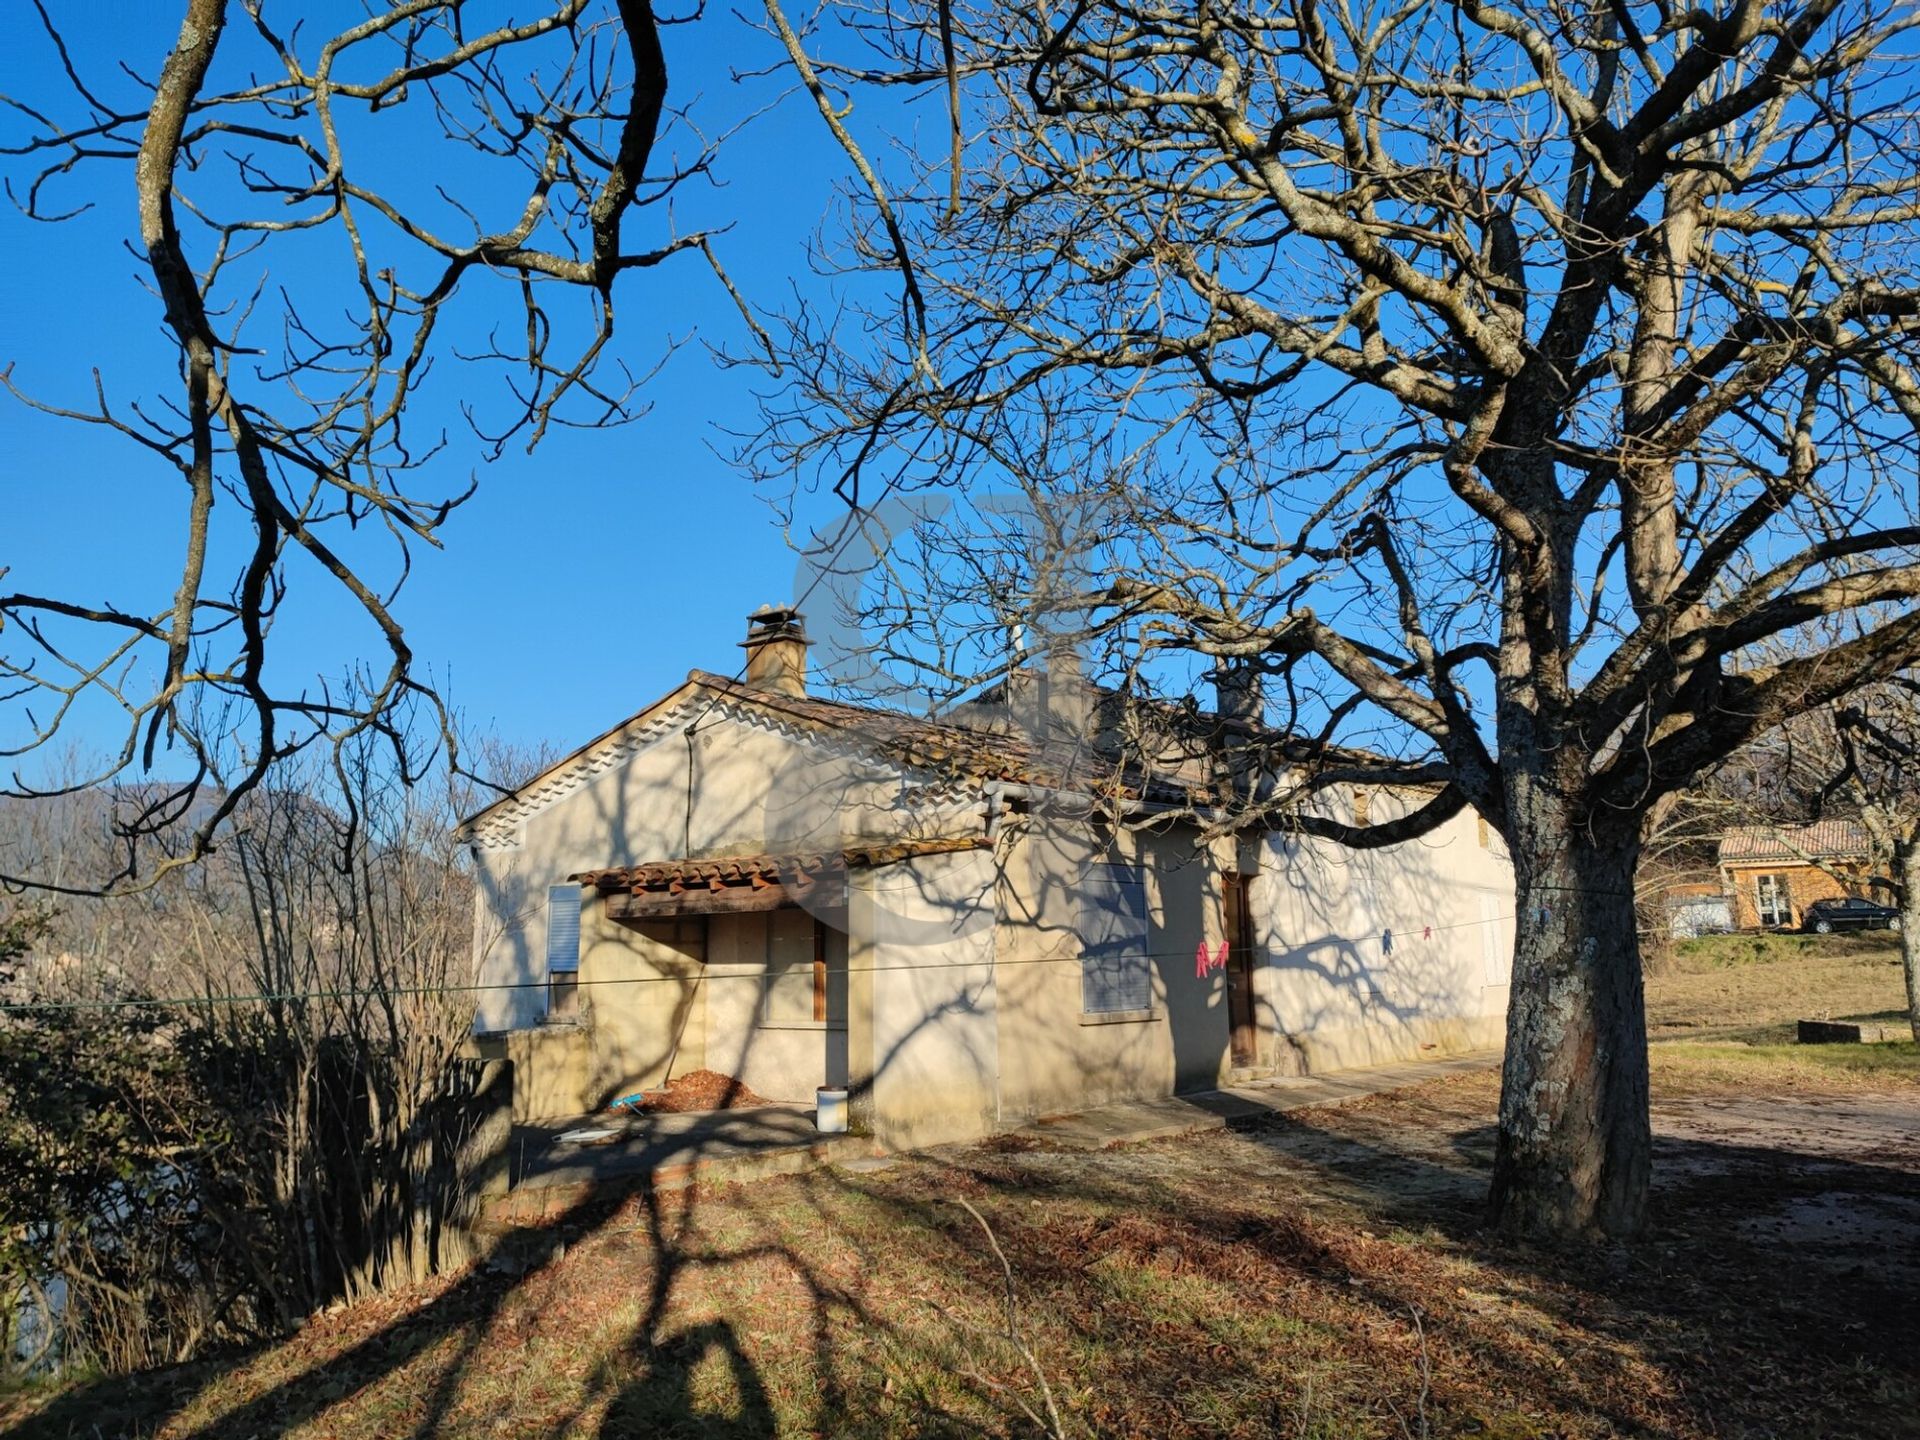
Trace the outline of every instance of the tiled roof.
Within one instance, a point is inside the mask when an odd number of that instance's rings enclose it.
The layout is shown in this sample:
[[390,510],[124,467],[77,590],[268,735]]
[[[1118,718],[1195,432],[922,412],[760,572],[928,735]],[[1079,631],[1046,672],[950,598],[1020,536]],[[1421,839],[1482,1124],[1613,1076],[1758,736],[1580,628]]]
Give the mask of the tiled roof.
[[900,763],[957,780],[1000,781],[1046,786],[1071,784],[1116,790],[1127,797],[1205,801],[1204,786],[1162,773],[1148,773],[1133,765],[1118,765],[1086,744],[1044,742],[1018,730],[989,728],[942,717],[929,717],[810,695],[796,696],[753,687],[714,673],[691,671],[689,681],[738,703],[781,715],[809,729],[852,735]]
[[1830,819],[1803,825],[1767,825],[1728,828],[1719,839],[1718,858],[1721,864],[1790,862],[1867,856],[1870,846],[1865,830],[1858,822],[1844,819]]
[[567,877],[604,893],[660,891],[677,894],[689,890],[746,887],[758,890],[774,885],[805,889],[826,875],[847,869],[874,868],[920,857],[981,849],[988,843],[980,835],[962,837],[878,842],[848,846],[838,850],[800,854],[773,854],[664,860],[584,872]]
[[[974,786],[996,781],[1100,794],[1114,800],[1209,806],[1219,798],[1213,782],[1210,731],[1222,723],[1217,717],[1151,701],[1141,711],[1158,717],[1162,755],[1159,759],[1118,758],[1093,742],[1111,716],[1103,708],[1122,703],[1112,692],[1099,692],[1085,739],[1044,740],[1017,726],[979,719],[980,709],[932,717],[812,695],[790,695],[696,669],[680,689],[569,754],[530,781],[464,820],[458,838],[485,848],[511,848],[526,817],[562,799],[674,727],[683,728],[718,710],[875,754],[923,777],[919,783]],[[1383,757],[1358,750],[1281,738],[1277,755],[1294,763],[1378,764]]]

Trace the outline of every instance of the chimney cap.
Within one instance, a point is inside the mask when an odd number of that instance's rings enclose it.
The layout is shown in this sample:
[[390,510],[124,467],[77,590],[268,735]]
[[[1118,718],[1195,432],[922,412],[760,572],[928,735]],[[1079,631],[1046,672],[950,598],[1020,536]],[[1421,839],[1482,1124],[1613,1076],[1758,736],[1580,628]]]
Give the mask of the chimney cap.
[[804,616],[797,608],[769,604],[761,607],[748,616],[749,626],[747,639],[739,643],[744,647],[752,648],[775,640],[794,640],[804,644],[811,643],[804,629]]

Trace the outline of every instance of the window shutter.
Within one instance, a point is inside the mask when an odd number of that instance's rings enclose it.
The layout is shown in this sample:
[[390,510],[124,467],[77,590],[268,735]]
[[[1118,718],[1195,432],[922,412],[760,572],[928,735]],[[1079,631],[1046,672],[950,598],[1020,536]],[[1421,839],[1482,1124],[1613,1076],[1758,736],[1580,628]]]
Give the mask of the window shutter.
[[1480,917],[1485,983],[1489,985],[1503,985],[1511,982],[1512,955],[1503,942],[1505,938],[1501,912],[1501,903],[1497,897],[1484,893],[1479,896]]
[[1078,908],[1082,951],[1083,1011],[1092,1014],[1139,1011],[1151,1008],[1152,998],[1144,876],[1138,866],[1105,864],[1090,866],[1084,878]]
[[576,972],[579,968],[581,906],[581,892],[578,885],[554,885],[548,889],[546,947],[548,972]]

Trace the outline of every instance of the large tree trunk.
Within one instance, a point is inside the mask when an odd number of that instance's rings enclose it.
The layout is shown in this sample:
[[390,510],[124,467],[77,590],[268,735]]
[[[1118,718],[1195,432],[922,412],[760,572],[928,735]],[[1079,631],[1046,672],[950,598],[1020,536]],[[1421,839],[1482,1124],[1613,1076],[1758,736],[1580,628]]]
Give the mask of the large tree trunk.
[[1900,938],[1909,1020],[1915,1041],[1920,1043],[1920,834],[1908,830],[1895,845],[1892,858],[1893,874],[1900,887],[1897,902],[1900,913]]
[[1491,1207],[1497,1224],[1514,1232],[1554,1237],[1632,1234],[1644,1221],[1650,1169],[1646,1027],[1633,889],[1639,842],[1637,828],[1615,824],[1599,835],[1542,784],[1508,780],[1516,877],[1516,942]]

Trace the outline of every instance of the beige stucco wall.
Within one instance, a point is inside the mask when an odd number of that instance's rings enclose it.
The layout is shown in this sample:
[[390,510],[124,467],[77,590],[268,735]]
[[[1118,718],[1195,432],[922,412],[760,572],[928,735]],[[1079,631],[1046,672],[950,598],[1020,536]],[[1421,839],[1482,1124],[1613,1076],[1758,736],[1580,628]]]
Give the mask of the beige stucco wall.
[[471,1052],[481,1059],[509,1061],[512,1075],[512,1123],[520,1124],[581,1115],[588,1107],[588,1078],[591,1060],[586,1030],[571,1026],[555,1026],[477,1038]]
[[[1498,1046],[1503,1035],[1513,933],[1513,874],[1502,843],[1469,812],[1422,840],[1378,851],[1356,853],[1326,842],[1266,841],[1198,847],[1192,827],[1116,835],[1109,846],[1071,817],[1036,817],[1006,845],[998,928],[1002,1123],[1118,1099],[1208,1088],[1228,1081],[1232,1071],[1226,975],[1196,975],[1195,948],[1219,945],[1223,932],[1221,876],[1231,868],[1249,874],[1256,948],[1252,978],[1260,1065],[1291,1072]],[[1102,854],[1142,860],[1146,877],[1154,1008],[1147,1017],[1108,1021],[1083,1014],[1073,880]],[[1370,819],[1385,820],[1416,799],[1374,792]]]
[[651,926],[644,932],[607,920],[604,903],[589,893],[582,907],[581,1008],[580,1026],[589,1038],[585,1110],[597,1109],[674,1074],[682,1074],[706,1065],[709,998],[704,980],[706,947],[705,927],[697,922]]
[[[1005,846],[996,941],[1000,992],[1001,1122],[1121,1099],[1205,1088],[1219,1084],[1229,1063],[1225,977],[1195,975],[1195,951],[1202,938],[1216,945],[1220,931],[1217,854],[1195,851],[1191,833],[1099,835],[1070,814],[1050,817],[1042,812],[1013,832]],[[1141,863],[1146,886],[1148,952],[1151,958],[1152,1008],[1144,1017],[1119,1018],[1084,1015],[1076,883],[1088,865],[1106,858]]]
[[482,986],[476,1028],[483,1031],[519,1029],[538,1023],[545,1010],[546,887],[586,870],[685,856],[816,850],[834,847],[845,838],[893,834],[901,828],[897,775],[716,712],[700,718],[691,761],[684,727],[676,728],[525,820],[517,849],[481,851],[476,858],[478,931],[490,932],[475,956]]
[[646,935],[608,921],[598,902],[590,898],[582,913],[581,1010],[576,1020],[535,1025],[486,1036],[476,1042],[475,1053],[485,1058],[509,1060],[513,1067],[513,1122],[574,1118],[663,1079],[669,1068],[677,1075],[705,1064],[705,996],[702,981],[703,925],[684,922],[653,927]]
[[[1067,807],[1007,817],[996,848],[852,872],[847,909],[832,922],[845,938],[846,1025],[766,1024],[767,916],[726,916],[668,935],[611,923],[592,893],[582,909],[582,1024],[544,1027],[546,887],[582,870],[679,856],[830,849],[856,838],[965,833],[984,819],[964,798],[937,812],[903,804],[901,777],[776,731],[715,714],[702,719],[690,762],[683,724],[526,818],[517,848],[479,854],[479,1029],[514,1031],[517,1115],[574,1114],[701,1065],[735,1075],[768,1098],[806,1103],[819,1085],[850,1083],[882,1142],[903,1146],[966,1139],[1034,1115],[1218,1085],[1230,1074],[1226,975],[1195,973],[1195,947],[1222,939],[1221,875],[1231,867],[1256,876],[1249,894],[1258,944],[1253,979],[1262,1063],[1291,1071],[1499,1043],[1512,938],[1512,867],[1469,813],[1422,840],[1375,853],[1304,841],[1196,848],[1192,827],[1101,835]],[[1147,1015],[1115,1019],[1083,1015],[1076,879],[1106,853],[1144,866],[1153,1003]],[[1370,819],[1385,819],[1401,801],[1376,791]]]
[[580,972],[583,1013],[578,1025],[546,1025],[546,890],[585,870],[693,855],[818,851],[844,842],[980,822],[935,810],[902,810],[898,773],[714,711],[700,717],[691,760],[682,724],[525,819],[516,849],[482,850],[476,856],[477,1031],[581,1033],[523,1050],[538,1074],[517,1067],[516,1085],[546,1107],[576,1097],[575,1114],[661,1080],[670,1060],[673,1074],[704,1066],[735,1074],[770,1099],[807,1101],[819,1085],[846,1077],[844,1032],[764,1026],[758,1018],[765,966],[765,916],[716,917],[704,942],[666,943],[606,919],[601,899],[589,891],[583,901]]
[[[1248,858],[1259,866],[1252,893],[1260,957],[1255,986],[1262,1063],[1289,1072],[1329,1069],[1413,1055],[1497,1046],[1503,1036],[1513,944],[1513,876],[1504,846],[1469,810],[1420,840],[1376,851],[1349,850],[1329,842],[1271,836]],[[1375,791],[1369,817],[1377,823],[1418,800]]]
[[[708,1065],[722,1073],[732,1075],[769,1100],[812,1104],[817,1088],[846,1081],[846,1039],[844,1022],[770,1021],[764,1011],[770,927],[785,926],[795,931],[794,943],[810,943],[813,916],[801,909],[790,909],[768,914],[717,916],[709,920],[709,956],[705,984]],[[826,956],[830,970],[845,968],[845,936],[830,935]]]
[[860,1108],[877,1139],[893,1147],[923,1146],[978,1137],[999,1127],[996,1091],[1004,1049],[999,1027],[1006,1016],[997,996],[993,910],[996,875],[995,857],[985,850],[924,857],[876,869],[852,872],[849,912],[853,1066],[856,1077],[870,1079],[870,1100]]

